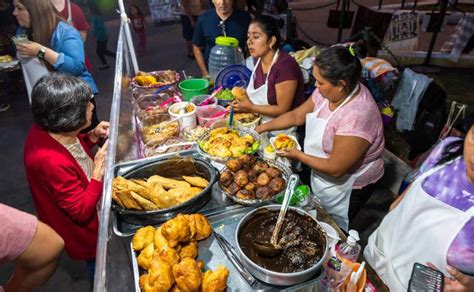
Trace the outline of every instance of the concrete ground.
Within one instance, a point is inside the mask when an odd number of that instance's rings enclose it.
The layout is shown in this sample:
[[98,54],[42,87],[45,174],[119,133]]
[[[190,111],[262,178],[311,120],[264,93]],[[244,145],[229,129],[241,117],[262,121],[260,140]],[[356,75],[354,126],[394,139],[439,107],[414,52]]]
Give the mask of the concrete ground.
[[[28,101],[25,91],[15,84],[11,102],[12,106],[9,111],[0,113],[0,165],[4,165],[0,170],[0,202],[30,213],[35,213],[24,171],[23,162],[23,147],[25,139],[32,122]],[[149,25],[147,33],[147,51],[145,56],[139,58],[140,69],[146,71],[165,69],[173,69],[179,72],[185,70],[187,74],[197,76],[199,71],[194,62],[186,57],[186,52],[184,42],[181,36],[181,28],[178,23],[157,26]],[[47,284],[39,291],[87,291],[91,288],[88,281],[84,262],[71,260],[63,254],[57,271]],[[364,211],[356,220],[357,226],[360,226],[364,239],[373,230],[386,212],[393,195],[386,189],[380,188],[368,203]],[[110,69],[102,71],[95,69],[93,75],[101,93],[96,97],[98,113],[101,119],[108,120],[113,89],[114,69],[114,60],[109,59]],[[320,28],[325,25],[327,16],[317,16],[309,12],[301,12],[297,17],[300,21],[301,26],[315,37],[326,42],[335,42],[335,31]],[[115,49],[119,25],[118,16],[111,14],[110,19],[107,23],[109,34],[109,48]],[[101,64],[95,54],[95,43],[90,36],[85,47],[96,69]],[[5,283],[12,271],[12,264],[0,265],[0,283]],[[460,90],[458,86],[460,77],[451,78],[458,81],[455,88],[456,92],[472,92],[473,82],[467,85],[463,82],[464,90]],[[303,3],[297,5],[315,6],[321,1],[313,0],[307,0]],[[375,5],[378,1],[373,0],[359,1],[368,5]],[[449,90],[451,84],[445,84]]]

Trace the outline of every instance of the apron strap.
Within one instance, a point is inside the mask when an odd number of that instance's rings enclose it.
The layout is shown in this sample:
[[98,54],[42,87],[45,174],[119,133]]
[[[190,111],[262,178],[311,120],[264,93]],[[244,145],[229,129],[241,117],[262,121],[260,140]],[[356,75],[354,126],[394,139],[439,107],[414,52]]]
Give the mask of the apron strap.
[[67,22],[71,25],[73,25],[73,23],[71,11],[71,5],[70,0],[65,0],[67,1],[68,9],[68,17]]
[[[272,67],[279,55],[279,49],[278,49],[275,54],[272,60],[272,62],[266,76],[265,84],[268,84],[268,77],[270,73]],[[260,64],[261,58],[259,58],[256,63],[251,75],[252,79],[257,69],[259,64]],[[262,69],[262,74],[263,72],[263,67]]]

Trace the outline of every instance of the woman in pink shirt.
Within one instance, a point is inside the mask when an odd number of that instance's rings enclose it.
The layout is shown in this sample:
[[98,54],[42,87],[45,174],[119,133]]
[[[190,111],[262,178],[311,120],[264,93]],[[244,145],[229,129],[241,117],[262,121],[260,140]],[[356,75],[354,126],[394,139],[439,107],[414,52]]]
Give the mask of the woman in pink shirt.
[[272,121],[261,125],[256,128],[259,133],[287,128],[306,124],[306,135],[304,143],[304,152],[294,149],[285,151],[282,156],[301,161],[311,167],[311,187],[313,192],[319,199],[328,212],[343,229],[347,230],[349,225],[349,219],[353,218],[368,199],[374,188],[374,183],[382,177],[384,171],[382,156],[384,145],[383,126],[379,111],[368,89],[359,82],[361,71],[361,64],[352,47],[348,48],[339,46],[329,48],[321,52],[315,62],[313,71],[316,81],[317,88],[306,102],[297,108],[276,118]]

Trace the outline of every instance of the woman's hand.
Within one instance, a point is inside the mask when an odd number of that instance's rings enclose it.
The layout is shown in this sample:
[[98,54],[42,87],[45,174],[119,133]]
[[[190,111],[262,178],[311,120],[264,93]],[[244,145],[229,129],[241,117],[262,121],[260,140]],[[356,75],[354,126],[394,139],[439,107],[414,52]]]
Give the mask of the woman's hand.
[[283,150],[277,151],[277,155],[279,156],[288,158],[294,160],[300,160],[299,158],[301,154],[303,154],[304,153],[300,150],[296,149],[290,149],[286,150]]
[[238,101],[239,100],[234,100],[231,104],[234,108],[235,111],[242,112],[252,112],[252,108],[254,104],[252,102],[248,96],[247,93],[244,98]]
[[94,158],[94,168],[92,174],[92,178],[98,181],[102,181],[104,176],[106,163],[106,157],[109,143],[109,139],[104,144],[97,152]]
[[[474,278],[468,275],[464,274],[458,270],[448,265],[446,268],[451,277],[445,275],[445,284],[444,291],[452,291],[467,292],[474,291]],[[426,265],[434,269],[439,270],[435,265],[430,262]]]
[[41,44],[31,41],[27,41],[29,42],[21,43],[16,45],[18,53],[19,53],[21,57],[27,58],[31,57],[35,57],[37,56],[39,51],[42,46]]
[[109,132],[110,123],[106,121],[101,121],[94,129],[89,132],[89,137],[92,142],[95,143],[101,138],[108,138]]

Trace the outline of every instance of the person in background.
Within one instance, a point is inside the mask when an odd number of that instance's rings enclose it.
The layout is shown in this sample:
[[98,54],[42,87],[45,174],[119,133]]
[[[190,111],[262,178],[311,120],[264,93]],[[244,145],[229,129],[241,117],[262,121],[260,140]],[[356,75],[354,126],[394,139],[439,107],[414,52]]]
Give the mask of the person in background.
[[[0,56],[7,55],[14,56],[15,49],[12,42],[11,38],[15,33],[16,28],[18,24],[17,23],[15,18],[13,15],[13,5],[7,0],[0,0]],[[11,83],[14,78],[15,72],[4,72],[3,69],[0,73],[0,80],[1,84],[0,91],[0,112],[6,111],[10,108],[11,96],[13,95]]]
[[[70,74],[78,77],[85,81],[89,86],[94,94],[98,94],[98,90],[92,76],[85,66],[84,51],[84,44],[79,33],[75,28],[63,21],[63,20],[50,0],[14,0],[14,14],[20,26],[15,35],[27,35],[29,41],[16,44],[16,48],[23,68],[23,73],[29,97],[31,97],[31,91],[33,86],[39,78],[50,71],[57,71]],[[93,118],[91,128],[95,127],[99,122],[94,105]],[[95,99],[90,100],[95,106]]]
[[233,8],[233,0],[213,0],[212,2],[216,8],[210,9],[199,16],[196,24],[193,36],[193,50],[195,59],[203,77],[209,77],[208,66],[209,56],[212,48],[215,44],[215,40],[217,36],[227,36],[236,38],[239,42],[239,45],[244,52],[245,47],[247,31],[251,20],[249,12],[237,10]]
[[[277,22],[273,17],[264,15],[253,20],[250,25],[248,31],[247,44],[249,52],[256,62],[254,69],[247,87],[247,98],[240,101],[233,101],[233,108],[238,111],[259,113],[263,116],[262,120],[263,124],[303,104],[305,100],[304,95],[304,79],[300,68],[294,59],[284,51],[280,50],[281,42],[281,37]],[[295,133],[296,128],[292,128],[285,132],[289,134]]]
[[424,162],[417,177],[399,197],[390,205],[390,211],[385,217],[382,222],[369,238],[364,254],[365,259],[374,269],[391,291],[407,291],[413,264],[417,262],[437,268],[445,274],[445,291],[474,291],[474,126],[474,114],[465,120],[468,131],[464,139],[460,137],[448,137],[441,141]]
[[194,59],[194,57],[192,41],[194,30],[198,16],[204,11],[205,4],[204,4],[203,0],[181,0],[181,13],[180,17],[182,28],[182,35],[186,42],[187,54],[188,58]]
[[269,131],[286,129],[293,126],[306,125],[306,134],[304,142],[304,152],[294,149],[284,151],[281,156],[300,161],[311,168],[311,176],[310,180],[312,192],[320,199],[322,205],[334,219],[343,230],[348,230],[350,220],[354,217],[369,198],[375,188],[375,184],[384,174],[384,163],[382,157],[384,149],[384,137],[382,120],[379,110],[368,89],[359,82],[362,67],[354,49],[338,46],[328,48],[320,52],[314,64],[313,71],[317,87],[310,98],[297,108],[276,118],[269,122],[257,126],[256,131],[260,133]]
[[102,64],[98,69],[102,70],[110,68],[109,64],[107,62],[106,56],[110,56],[115,58],[117,54],[107,49],[108,36],[107,31],[102,14],[100,10],[93,2],[89,2],[89,8],[92,15],[91,18],[92,25],[94,38],[96,39],[96,52]]
[[98,230],[98,222],[97,205],[102,195],[103,181],[108,141],[92,156],[91,151],[100,138],[107,138],[109,122],[101,122],[92,130],[85,134],[80,134],[81,130],[88,128],[91,124],[93,107],[91,100],[93,93],[89,86],[82,80],[74,76],[57,73],[51,73],[42,77],[33,88],[31,108],[34,122],[27,136],[24,148],[24,162],[27,178],[38,218],[50,226],[64,239],[66,251],[70,258],[86,261],[90,280],[93,281]]
[[[69,24],[73,26],[80,32],[82,40],[85,42],[87,38],[88,28],[89,30],[89,25],[83,11],[77,4],[73,3],[69,0],[51,0],[56,9],[58,10],[61,17]],[[85,63],[88,70],[92,72],[93,67],[91,63],[87,54],[85,54]]]
[[[34,291],[46,283],[56,270],[59,256],[64,247],[64,242],[60,236],[52,229],[47,225],[41,222],[34,216],[3,204],[0,204],[0,264],[8,262],[14,262],[15,266],[13,274],[5,285],[5,291],[25,292],[30,291]],[[0,286],[0,291],[3,291],[2,286]]]
[[146,26],[146,22],[143,14],[139,7],[135,5],[132,5],[129,9],[129,16],[130,18],[133,31],[134,31],[137,44],[137,54],[139,55],[143,55],[145,54],[146,46],[146,32],[145,28]]

